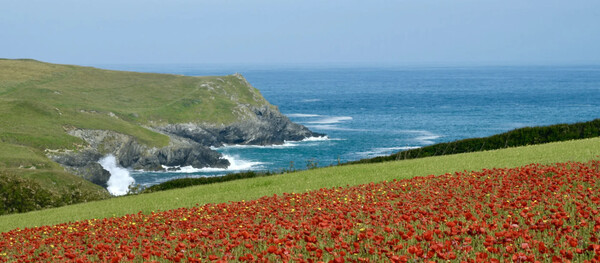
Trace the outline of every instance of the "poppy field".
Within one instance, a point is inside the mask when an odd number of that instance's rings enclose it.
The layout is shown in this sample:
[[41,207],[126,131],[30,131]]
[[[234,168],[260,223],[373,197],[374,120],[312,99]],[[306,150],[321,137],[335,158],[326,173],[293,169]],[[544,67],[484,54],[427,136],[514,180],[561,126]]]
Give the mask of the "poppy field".
[[467,171],[385,182],[263,197],[258,200],[199,205],[194,207],[100,219],[95,219],[49,226],[13,230],[0,234],[0,262],[214,262],[237,261],[264,262],[447,262],[600,262],[600,160],[583,163],[572,162],[549,165],[533,164],[517,168],[497,168],[471,172]]

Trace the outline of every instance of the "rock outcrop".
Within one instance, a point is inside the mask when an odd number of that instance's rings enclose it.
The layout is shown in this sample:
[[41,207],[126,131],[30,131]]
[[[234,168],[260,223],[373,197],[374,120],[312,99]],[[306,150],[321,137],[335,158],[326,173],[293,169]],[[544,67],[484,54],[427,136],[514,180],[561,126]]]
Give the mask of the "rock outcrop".
[[96,184],[106,187],[110,174],[97,163],[99,159],[108,154],[113,154],[122,167],[151,171],[164,170],[163,166],[191,166],[195,168],[211,167],[216,168],[228,168],[229,162],[220,153],[210,148],[222,146],[226,144],[259,145],[265,145],[282,144],[286,141],[296,141],[315,136],[325,136],[322,134],[314,133],[303,126],[292,122],[274,107],[269,105],[258,108],[253,108],[253,114],[242,120],[229,125],[193,124],[172,124],[151,128],[170,137],[169,145],[161,148],[151,147],[139,143],[134,137],[108,130],[91,130],[75,128],[67,131],[70,135],[83,139],[87,144],[86,148],[75,151],[52,152],[49,157],[72,172]]
[[282,144],[286,141],[298,141],[310,137],[324,136],[324,134],[314,133],[303,126],[292,122],[275,108],[271,106],[265,106],[252,109],[254,114],[243,120],[230,125],[224,126],[190,124],[171,124],[157,128],[164,133],[190,139],[205,146],[211,146],[218,147],[226,144],[230,145],[234,144],[241,145],[267,145]]
[[59,163],[72,173],[80,176],[85,179],[105,188],[107,187],[107,182],[111,176],[109,172],[103,169],[101,165],[97,162],[103,155],[92,149],[86,149],[76,153],[68,151],[64,152],[56,152],[49,155],[50,158]]
[[106,187],[110,174],[97,163],[100,158],[108,154],[114,154],[120,166],[151,171],[164,170],[163,166],[192,166],[197,168],[208,167],[225,168],[230,164],[226,159],[222,159],[220,153],[191,140],[172,135],[168,146],[160,148],[151,147],[138,143],[134,137],[107,130],[96,130],[74,129],[67,132],[72,135],[81,138],[89,145],[85,148],[77,151],[54,152],[48,155],[53,160],[62,165],[72,172],[96,184]]

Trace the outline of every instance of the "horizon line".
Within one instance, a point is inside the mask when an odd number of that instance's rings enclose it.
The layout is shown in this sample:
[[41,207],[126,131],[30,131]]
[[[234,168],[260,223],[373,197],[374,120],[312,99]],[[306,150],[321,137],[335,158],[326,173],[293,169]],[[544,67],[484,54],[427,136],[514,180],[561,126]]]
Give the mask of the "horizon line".
[[379,68],[377,67],[388,68],[394,67],[403,68],[458,68],[462,67],[467,68],[484,67],[596,67],[600,66],[600,62],[550,62],[546,63],[538,62],[513,63],[507,62],[366,62],[362,61],[348,62],[74,62],[60,61],[54,62],[31,58],[0,58],[8,60],[32,60],[46,63],[95,67],[102,66],[141,66],[145,65],[152,66],[186,65],[225,66],[250,66],[252,67],[259,66],[306,67],[310,66],[315,67],[328,67],[333,68],[337,67],[346,68]]

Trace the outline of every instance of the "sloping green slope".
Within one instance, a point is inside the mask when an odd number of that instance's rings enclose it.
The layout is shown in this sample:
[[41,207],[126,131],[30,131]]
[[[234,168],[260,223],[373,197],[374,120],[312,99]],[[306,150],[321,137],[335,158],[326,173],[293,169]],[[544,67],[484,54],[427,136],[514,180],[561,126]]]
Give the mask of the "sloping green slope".
[[220,124],[232,123],[244,116],[248,112],[240,112],[239,104],[259,106],[268,104],[264,98],[241,77],[234,75],[219,77],[195,77],[172,75],[104,70],[86,67],[52,64],[29,60],[0,60],[0,97],[2,117],[0,119],[3,137],[13,137],[21,143],[31,143],[35,146],[45,146],[43,140],[37,137],[61,138],[49,146],[67,146],[74,141],[64,134],[63,127],[69,125],[90,129],[107,128],[138,137],[146,144],[165,145],[167,138],[145,129],[139,125],[156,125],[172,123],[202,122]]
[[105,192],[99,196],[108,197],[107,193],[100,187],[66,173],[63,168],[46,158],[45,151],[59,149],[78,150],[85,145],[81,139],[68,135],[65,131],[72,128],[110,130],[133,136],[142,144],[159,147],[168,145],[169,140],[167,136],[151,131],[148,127],[171,123],[191,123],[228,124],[244,118],[250,114],[247,106],[270,106],[257,90],[252,87],[239,75],[216,77],[197,77],[104,70],[88,67],[52,64],[31,60],[14,60],[0,59],[0,176],[8,174],[28,178],[52,190],[61,191],[63,187],[78,185],[89,192]]
[[123,197],[21,214],[0,216],[0,231],[6,231],[11,229],[53,224],[71,221],[124,215],[140,211],[147,213],[152,211],[194,206],[195,204],[214,203],[254,199],[269,195],[294,192],[300,192],[330,187],[353,185],[419,176],[467,170],[480,170],[485,168],[521,166],[532,163],[550,163],[570,161],[585,161],[600,158],[600,138],[588,139],[490,151],[442,156],[381,163],[340,166],[310,170],[267,177],[262,177],[209,185],[205,185],[140,195]]

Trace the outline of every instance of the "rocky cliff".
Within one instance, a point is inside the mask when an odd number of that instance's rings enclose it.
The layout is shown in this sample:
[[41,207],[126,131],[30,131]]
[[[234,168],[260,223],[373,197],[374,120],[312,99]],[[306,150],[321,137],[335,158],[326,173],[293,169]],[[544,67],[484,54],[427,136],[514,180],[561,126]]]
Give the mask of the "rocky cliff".
[[252,108],[253,114],[241,121],[228,125],[201,125],[189,123],[185,124],[170,124],[157,128],[164,133],[180,137],[187,138],[202,145],[218,147],[225,144],[254,145],[263,145],[282,144],[286,141],[298,141],[308,137],[323,136],[325,135],[312,132],[303,126],[292,122],[275,108],[268,106],[264,106],[259,108]]
[[325,136],[321,134],[312,132],[303,126],[292,122],[275,108],[271,106],[265,106],[251,109],[254,115],[247,116],[244,120],[228,125],[195,124],[191,123],[177,124],[169,124],[151,129],[169,136],[170,141],[168,146],[160,148],[147,146],[138,142],[135,137],[107,130],[72,129],[67,131],[70,135],[83,139],[87,143],[86,147],[77,151],[58,151],[47,154],[51,159],[62,165],[70,171],[96,184],[106,187],[110,174],[98,164],[98,160],[108,154],[113,154],[121,166],[136,169],[151,171],[165,170],[164,166],[191,166],[195,168],[211,167],[216,168],[227,168],[229,163],[220,153],[210,148],[222,146],[226,144],[257,145],[267,145],[282,144],[286,141],[297,141],[310,137]]

